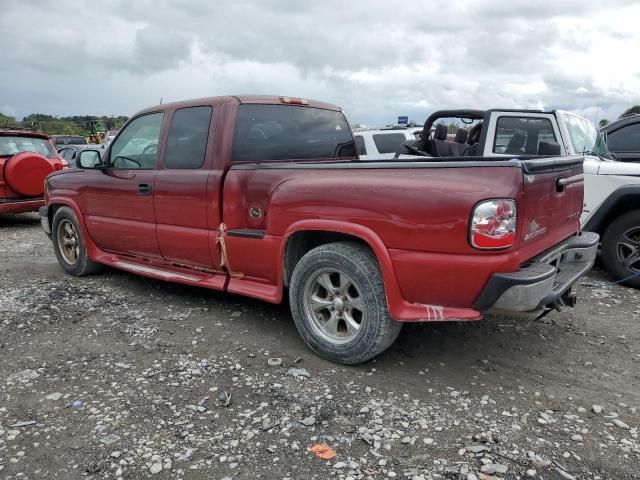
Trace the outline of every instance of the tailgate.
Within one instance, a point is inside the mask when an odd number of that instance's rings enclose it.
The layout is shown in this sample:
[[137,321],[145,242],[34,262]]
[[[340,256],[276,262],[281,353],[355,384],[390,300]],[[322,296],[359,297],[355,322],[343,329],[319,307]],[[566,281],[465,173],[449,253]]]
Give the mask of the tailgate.
[[583,191],[584,183],[582,179],[584,157],[555,157],[523,160],[523,198],[518,213],[520,217],[519,225],[520,233],[520,261],[525,262],[574,234],[580,229],[579,220],[583,205]]

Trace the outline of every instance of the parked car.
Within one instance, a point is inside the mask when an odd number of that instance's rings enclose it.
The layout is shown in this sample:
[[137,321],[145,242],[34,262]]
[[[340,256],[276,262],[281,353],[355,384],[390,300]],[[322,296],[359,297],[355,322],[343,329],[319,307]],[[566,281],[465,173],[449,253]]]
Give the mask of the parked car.
[[392,159],[402,143],[406,141],[418,140],[422,131],[422,127],[390,127],[392,128],[374,129],[360,129],[355,131],[354,135],[360,158],[364,160],[387,159]]
[[640,114],[631,114],[619,119],[604,126],[601,130],[610,151],[615,154],[617,160],[624,162],[640,162]]
[[76,161],[78,154],[83,150],[88,149],[103,148],[99,145],[94,145],[89,144],[85,145],[68,145],[64,147],[58,149],[58,154],[68,163],[69,167],[76,167]]
[[[609,143],[606,144],[594,126],[587,120],[573,118],[573,122],[566,122],[574,133],[570,135],[573,151],[577,152],[584,151],[590,152],[585,163],[585,204],[582,219],[583,229],[601,234],[602,239],[601,248],[601,259],[606,269],[618,282],[631,287],[640,288],[640,163],[635,163],[630,156],[620,158],[630,152],[609,153],[608,147],[614,138],[613,146],[617,148],[621,145],[615,137],[623,127],[615,125],[606,136]],[[622,122],[626,129],[635,129],[637,124]],[[633,131],[629,131],[625,134],[630,138],[634,136]]]
[[110,130],[105,133],[104,140],[104,146],[105,148],[114,140],[117,135],[119,131],[120,130]]
[[18,213],[38,210],[44,203],[44,179],[49,173],[63,169],[65,164],[54,149],[47,136],[34,131],[9,128],[11,129],[0,129],[0,213]]
[[76,135],[52,135],[50,137],[51,141],[54,146],[58,150],[64,146],[71,145],[86,145],[88,142],[84,137]]
[[[563,111],[499,110],[479,111],[462,110],[436,112],[426,121],[425,128],[430,128],[436,122],[446,117],[461,118],[478,122],[469,131],[467,144],[463,147],[445,139],[444,131],[425,137],[424,142],[416,142],[403,146],[404,152],[416,155],[501,157],[516,155],[539,155],[584,156],[584,203],[581,216],[583,230],[601,234],[601,258],[606,269],[617,281],[628,286],[640,288],[640,163],[616,161],[596,128],[590,121],[572,113]],[[536,223],[543,229],[547,221],[542,216]],[[554,211],[548,211],[546,217],[556,215]]]
[[510,156],[481,160],[458,157],[445,162],[413,157],[413,161],[373,162],[359,160],[349,125],[340,108],[316,101],[285,97],[227,96],[154,106],[133,116],[107,150],[83,150],[77,168],[48,176],[46,183],[46,206],[40,209],[43,228],[50,237],[61,268],[72,275],[83,276],[108,265],[141,275],[240,294],[278,304],[287,290],[293,319],[304,341],[320,356],[350,365],[371,359],[392,345],[404,322],[474,321],[489,311],[535,319],[553,308],[576,303],[570,286],[593,266],[599,235],[579,232],[579,217],[582,205],[582,157],[549,156],[543,159]]

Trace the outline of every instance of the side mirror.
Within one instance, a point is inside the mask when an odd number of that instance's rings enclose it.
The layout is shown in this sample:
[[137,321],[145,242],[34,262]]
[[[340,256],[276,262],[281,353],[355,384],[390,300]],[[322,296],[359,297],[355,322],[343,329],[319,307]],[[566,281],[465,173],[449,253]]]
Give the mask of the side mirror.
[[97,150],[91,150],[87,149],[80,152],[78,157],[76,163],[79,168],[86,169],[95,169],[102,165],[100,152]]
[[615,161],[618,161],[618,158],[616,154],[612,152],[609,152],[611,159]]

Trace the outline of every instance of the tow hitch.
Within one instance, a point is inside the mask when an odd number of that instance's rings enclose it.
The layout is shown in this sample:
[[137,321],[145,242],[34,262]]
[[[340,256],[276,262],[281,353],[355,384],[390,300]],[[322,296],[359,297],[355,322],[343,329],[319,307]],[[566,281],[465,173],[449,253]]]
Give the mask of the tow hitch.
[[564,306],[572,308],[577,304],[577,295],[569,289],[560,297],[553,303],[552,307],[558,311],[561,311],[561,308]]
[[577,295],[569,289],[556,300],[541,311],[539,311],[536,317],[536,320],[539,320],[543,318],[553,310],[555,310],[559,312],[562,311],[562,307],[566,307],[573,308],[577,303]]

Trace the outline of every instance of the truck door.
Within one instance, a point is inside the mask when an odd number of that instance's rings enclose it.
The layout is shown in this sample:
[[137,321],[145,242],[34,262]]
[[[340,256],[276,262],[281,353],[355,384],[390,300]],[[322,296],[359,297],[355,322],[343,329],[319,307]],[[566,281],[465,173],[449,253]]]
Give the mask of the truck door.
[[155,220],[153,198],[157,149],[162,127],[164,112],[156,112],[139,116],[130,122],[113,143],[108,151],[105,161],[107,168],[103,170],[87,170],[82,174],[89,176],[86,183],[90,187],[83,187],[83,201],[81,205],[89,234],[97,246],[103,250],[126,253],[148,258],[161,258],[155,231]]
[[215,244],[211,239],[220,224],[219,201],[221,172],[212,171],[214,140],[213,106],[194,106],[175,110],[171,117],[165,146],[156,179],[154,199],[156,213],[157,237],[161,253],[165,260],[181,265],[192,266],[215,271],[219,271],[219,257]]

